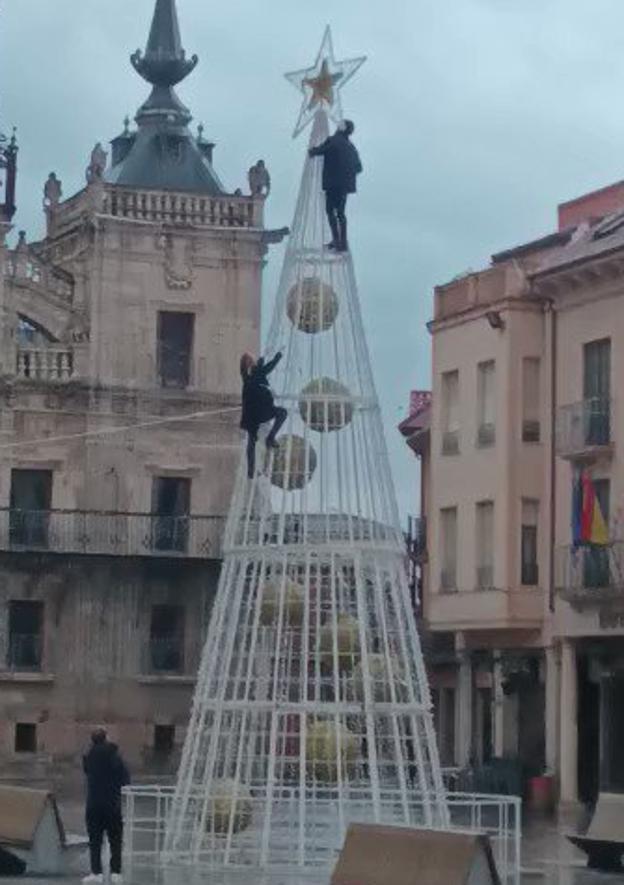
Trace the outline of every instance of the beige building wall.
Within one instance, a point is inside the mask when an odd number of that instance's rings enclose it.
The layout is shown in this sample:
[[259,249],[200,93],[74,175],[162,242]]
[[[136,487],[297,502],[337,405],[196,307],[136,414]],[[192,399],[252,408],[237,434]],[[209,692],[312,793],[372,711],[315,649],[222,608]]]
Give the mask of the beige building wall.
[[[481,763],[486,755],[520,757],[530,774],[552,773],[562,804],[593,800],[600,789],[624,790],[624,715],[624,599],[622,425],[621,383],[624,333],[622,195],[619,184],[560,206],[560,229],[547,237],[494,256],[490,267],[437,288],[431,329],[433,392],[429,443],[410,444],[421,458],[424,509],[429,528],[422,571],[424,628],[428,631],[429,667],[435,700],[447,710],[437,710],[438,725],[446,720],[447,733],[439,736],[444,746],[453,732],[456,764]],[[572,551],[572,477],[585,469],[593,482],[610,481],[609,545]],[[607,338],[611,340],[610,401],[586,399],[584,346]],[[492,541],[493,586],[479,589],[477,504],[494,502]],[[479,442],[480,391],[477,366],[485,361],[495,362],[494,441],[490,430]],[[457,586],[442,586],[445,551],[441,513],[446,508],[457,508]],[[459,451],[444,454],[447,411],[443,378],[447,372],[458,372],[459,390],[456,420]],[[521,542],[524,521],[536,522],[538,581],[522,581]],[[527,404],[527,359],[540,361],[539,401]],[[598,442],[590,435],[590,417],[597,408],[602,423]],[[585,561],[598,557],[601,570],[599,585]],[[451,639],[455,658],[439,652]],[[454,719],[449,727],[447,711],[454,709]]]

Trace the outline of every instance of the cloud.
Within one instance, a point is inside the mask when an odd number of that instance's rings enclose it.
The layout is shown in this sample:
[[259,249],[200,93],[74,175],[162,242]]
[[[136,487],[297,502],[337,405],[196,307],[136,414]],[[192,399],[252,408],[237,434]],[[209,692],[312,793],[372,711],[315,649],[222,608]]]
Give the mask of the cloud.
[[[338,57],[368,53],[369,61],[345,92],[346,107],[357,124],[357,142],[366,165],[359,195],[351,202],[352,241],[371,352],[403,512],[417,509],[415,461],[394,429],[412,387],[429,384],[430,342],[424,324],[431,314],[433,285],[486,261],[490,253],[553,229],[557,202],[621,178],[624,119],[617,111],[624,75],[620,41],[624,26],[624,5],[618,0],[407,0],[315,0],[239,0],[227,4],[193,0],[178,0],[185,47],[200,55],[200,66],[179,92],[216,144],[215,165],[228,187],[242,186],[249,163],[264,156],[275,180],[267,220],[278,227],[291,221],[305,143],[289,139],[299,102],[282,73],[312,62],[326,22],[332,23]],[[4,129],[16,123],[21,145],[18,224],[34,237],[42,232],[41,188],[51,169],[63,179],[66,194],[81,186],[91,147],[120,133],[125,113],[134,114],[147,89],[130,67],[128,55],[146,40],[154,0],[5,0],[0,17],[0,120]],[[266,277],[267,315],[281,260],[281,249],[273,250]]]

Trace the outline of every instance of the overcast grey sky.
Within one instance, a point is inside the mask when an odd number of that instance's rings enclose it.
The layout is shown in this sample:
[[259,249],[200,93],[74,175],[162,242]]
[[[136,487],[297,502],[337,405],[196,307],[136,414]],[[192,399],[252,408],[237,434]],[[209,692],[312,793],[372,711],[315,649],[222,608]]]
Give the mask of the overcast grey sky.
[[[227,188],[244,187],[246,170],[258,157],[265,157],[275,183],[268,208],[268,223],[277,227],[290,223],[303,160],[305,136],[294,142],[289,138],[299,109],[298,96],[281,74],[313,62],[326,22],[332,25],[337,58],[368,54],[368,62],[344,91],[344,112],[357,122],[356,141],[365,166],[358,196],[351,201],[352,243],[373,364],[382,401],[399,499],[403,511],[416,511],[416,464],[395,430],[412,388],[430,385],[430,341],[424,324],[431,317],[433,285],[484,263],[493,252],[545,233],[554,228],[556,203],[624,177],[624,2],[617,0],[367,0],[178,0],[184,46],[200,55],[200,66],[178,91],[216,145],[215,165]],[[66,195],[81,187],[91,147],[120,133],[124,114],[134,115],[148,88],[132,70],[127,56],[145,43],[155,0],[3,0],[0,13],[0,127],[18,126],[21,151],[17,225],[34,238],[42,233],[41,193],[44,180],[52,169],[62,178]],[[282,253],[273,249],[265,279],[265,316],[269,315]]]

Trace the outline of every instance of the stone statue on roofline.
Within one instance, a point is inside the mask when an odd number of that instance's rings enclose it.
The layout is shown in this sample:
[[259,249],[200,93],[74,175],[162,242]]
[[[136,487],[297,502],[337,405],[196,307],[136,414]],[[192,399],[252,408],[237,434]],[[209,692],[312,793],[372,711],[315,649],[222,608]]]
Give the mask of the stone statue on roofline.
[[271,178],[268,170],[266,167],[264,160],[259,160],[256,164],[249,169],[248,175],[248,179],[251,195],[254,197],[268,197],[271,187]]
[[86,171],[86,180],[88,184],[103,181],[105,171],[107,164],[107,154],[99,141],[95,146],[92,152],[89,165]]
[[58,205],[62,196],[62,183],[58,178],[54,172],[51,172],[44,186],[44,193],[43,204],[45,209],[54,210]]

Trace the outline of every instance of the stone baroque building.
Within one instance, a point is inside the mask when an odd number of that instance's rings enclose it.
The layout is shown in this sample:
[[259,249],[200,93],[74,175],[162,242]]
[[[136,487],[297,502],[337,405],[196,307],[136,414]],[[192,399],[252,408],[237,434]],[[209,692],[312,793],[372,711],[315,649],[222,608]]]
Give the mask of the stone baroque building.
[[[493,256],[491,266],[436,287],[432,331],[432,402],[420,399],[400,429],[422,463],[422,517],[413,546],[422,582],[422,613],[442,757],[446,765],[477,765],[495,756],[521,759],[526,775],[554,774],[562,804],[594,800],[599,789],[624,792],[624,605],[622,507],[624,489],[621,380],[624,372],[624,182],[560,205],[558,230],[546,237]],[[573,485],[581,470],[587,470],[610,530],[608,547],[572,545]]]
[[6,247],[12,207],[5,204],[0,232],[0,764],[5,777],[62,777],[74,771],[93,725],[104,723],[136,769],[172,771],[183,738],[194,680],[219,569],[220,537],[238,458],[240,385],[237,355],[259,347],[262,269],[268,245],[284,235],[263,228],[264,193],[228,195],[213,169],[213,144],[189,131],[191,116],[172,88],[196,67],[182,49],[175,0],[157,0],[146,52],[132,55],[133,67],[153,88],[137,115],[135,131],[128,125],[112,143],[111,163],[100,145],[93,150],[83,191],[63,200],[60,182],[51,174],[43,192],[48,234],[42,241],[28,244],[23,233],[15,249]]

